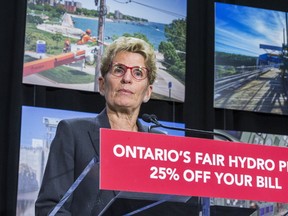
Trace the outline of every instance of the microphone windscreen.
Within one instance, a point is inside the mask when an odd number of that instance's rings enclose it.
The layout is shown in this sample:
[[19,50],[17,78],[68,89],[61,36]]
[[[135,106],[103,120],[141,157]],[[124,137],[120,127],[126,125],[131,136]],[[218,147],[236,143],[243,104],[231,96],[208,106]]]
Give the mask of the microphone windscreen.
[[142,120],[148,123],[151,123],[151,116],[148,114],[143,114],[142,116]]
[[150,117],[150,121],[154,121],[153,120],[157,122],[158,120],[157,116],[155,114],[151,114]]

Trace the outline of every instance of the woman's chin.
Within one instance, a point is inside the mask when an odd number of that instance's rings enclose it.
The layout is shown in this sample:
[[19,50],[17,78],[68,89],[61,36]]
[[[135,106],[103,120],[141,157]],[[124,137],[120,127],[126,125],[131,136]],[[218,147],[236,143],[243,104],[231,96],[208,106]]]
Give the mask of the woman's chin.
[[135,106],[135,104],[136,103],[126,102],[126,103],[122,101],[123,102],[115,104],[118,110],[121,111],[128,111],[128,112],[132,110],[135,110],[133,109],[138,106]]

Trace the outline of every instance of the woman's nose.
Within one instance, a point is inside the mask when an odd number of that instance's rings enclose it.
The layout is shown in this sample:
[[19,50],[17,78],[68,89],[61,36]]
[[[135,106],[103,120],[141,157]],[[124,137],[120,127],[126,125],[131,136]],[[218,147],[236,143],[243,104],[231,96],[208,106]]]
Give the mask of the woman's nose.
[[132,72],[131,69],[127,69],[127,70],[124,75],[123,74],[122,81],[125,81],[123,82],[127,83],[131,82],[133,78],[131,72]]

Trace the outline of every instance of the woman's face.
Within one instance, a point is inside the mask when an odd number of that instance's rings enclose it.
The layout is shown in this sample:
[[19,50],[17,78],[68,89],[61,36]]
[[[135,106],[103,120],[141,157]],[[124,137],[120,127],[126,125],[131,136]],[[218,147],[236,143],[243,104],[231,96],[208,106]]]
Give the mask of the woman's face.
[[[123,110],[132,111],[136,109],[140,109],[142,102],[147,102],[150,98],[152,91],[152,85],[149,85],[148,81],[148,77],[142,80],[137,80],[133,77],[131,73],[131,69],[127,69],[127,71],[122,77],[118,77],[110,73],[111,71],[104,77],[99,77],[99,89],[101,94],[105,96],[106,102],[109,108],[118,111]],[[145,67],[144,58],[141,54],[124,51],[118,53],[114,58],[112,63],[119,63],[128,66],[128,67],[139,66]]]

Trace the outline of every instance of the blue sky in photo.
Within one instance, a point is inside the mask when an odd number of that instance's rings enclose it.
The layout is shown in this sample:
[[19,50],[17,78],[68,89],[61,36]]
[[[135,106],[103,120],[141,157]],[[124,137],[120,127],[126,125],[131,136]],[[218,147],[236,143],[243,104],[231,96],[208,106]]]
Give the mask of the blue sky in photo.
[[266,53],[266,51],[259,48],[260,44],[272,45],[282,47],[283,40],[283,29],[286,29],[285,13],[280,11],[270,10],[258,8],[221,3],[215,3],[215,50],[229,53],[242,54],[242,55],[255,56]]
[[55,118],[60,120],[61,119],[66,119],[80,117],[89,117],[96,116],[96,113],[91,113],[71,111],[66,110],[54,109],[35,107],[26,106],[22,106],[21,132],[21,146],[31,146],[32,143],[32,139],[45,139],[46,137],[46,129],[44,124],[43,123],[43,117]]
[[[25,106],[22,107],[21,131],[21,138],[20,142],[22,147],[30,147],[32,144],[32,139],[46,139],[46,128],[43,122],[43,117],[55,118],[60,120],[63,119],[77,118],[86,117],[94,117],[98,114],[96,113],[81,112],[73,111],[56,109]],[[172,127],[177,127],[184,128],[184,124],[180,123],[169,122],[163,121],[158,121],[162,123],[161,124]],[[184,136],[185,133],[181,131],[162,129],[168,132],[169,135]],[[141,120],[142,124],[148,125],[150,124],[144,122]],[[161,128],[158,129],[162,130]]]
[[[131,2],[128,0],[106,0],[106,4],[109,12],[114,13],[118,9],[122,14],[148,19],[149,22],[154,22],[168,24],[173,20],[186,17],[187,11],[187,0],[132,0]],[[97,9],[93,0],[78,0],[78,2],[82,3],[82,8]]]

